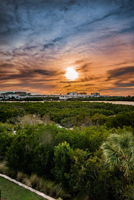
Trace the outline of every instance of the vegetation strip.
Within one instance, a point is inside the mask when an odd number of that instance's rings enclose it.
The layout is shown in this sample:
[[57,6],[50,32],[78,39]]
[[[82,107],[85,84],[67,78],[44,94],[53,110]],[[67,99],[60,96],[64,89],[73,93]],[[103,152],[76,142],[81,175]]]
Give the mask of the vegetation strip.
[[28,186],[26,186],[26,185],[19,182],[5,175],[1,174],[0,173],[0,177],[4,178],[22,187],[30,191],[35,193],[40,196],[49,200],[57,200],[47,195],[32,188]]
[[[134,193],[133,191],[134,185],[134,106],[124,105],[115,105],[107,103],[71,102],[18,103],[0,103],[0,173],[6,175],[55,199],[74,200],[134,200]],[[9,200],[38,200],[43,197],[39,196],[31,191],[27,190],[22,187],[16,190],[19,186],[12,183],[5,179],[0,177],[0,187],[2,188],[3,198]],[[7,184],[2,182],[8,182]]]

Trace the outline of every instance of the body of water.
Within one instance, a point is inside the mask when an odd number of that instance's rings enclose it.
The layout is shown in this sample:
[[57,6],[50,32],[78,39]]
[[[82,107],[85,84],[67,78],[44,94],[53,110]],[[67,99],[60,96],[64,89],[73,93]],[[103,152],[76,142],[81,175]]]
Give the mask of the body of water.
[[[134,106],[134,101],[81,101],[84,102],[92,102],[105,103],[119,104],[124,105],[130,105]],[[51,101],[0,101],[1,102],[6,102],[10,103],[15,102],[21,102],[19,103],[30,102],[28,103],[33,102],[31,103],[35,102],[37,103],[38,102],[43,102],[41,103],[48,102],[53,102]],[[59,101],[52,101],[55,102],[61,102]]]

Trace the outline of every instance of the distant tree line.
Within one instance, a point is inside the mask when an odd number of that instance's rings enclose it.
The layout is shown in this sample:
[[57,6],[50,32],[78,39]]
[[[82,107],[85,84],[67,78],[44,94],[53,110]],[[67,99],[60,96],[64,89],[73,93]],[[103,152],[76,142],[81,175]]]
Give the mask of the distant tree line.
[[92,97],[93,96],[89,97],[75,97],[71,96],[73,97],[66,99],[61,100],[63,99],[59,99],[58,95],[56,98],[56,96],[54,97],[49,96],[47,97],[32,97],[30,96],[25,98],[23,95],[23,98],[17,99],[14,97],[9,98],[11,99],[2,99],[5,101],[10,101],[8,100],[13,101],[60,101],[58,100],[63,101],[134,101],[134,96],[108,96]]
[[72,98],[71,101],[79,101],[77,100],[82,101],[134,101],[134,96],[101,96],[99,97],[84,97],[86,98],[81,97],[76,99],[77,98]]

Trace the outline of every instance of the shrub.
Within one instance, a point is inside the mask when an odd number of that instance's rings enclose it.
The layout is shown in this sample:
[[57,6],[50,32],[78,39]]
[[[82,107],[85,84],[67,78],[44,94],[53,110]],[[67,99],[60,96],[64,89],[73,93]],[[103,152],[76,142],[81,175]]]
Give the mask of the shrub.
[[9,170],[9,168],[7,166],[6,162],[0,162],[0,173],[7,174]]
[[25,176],[27,175],[22,172],[17,172],[17,176],[16,177],[18,181],[22,181],[23,183],[23,180],[27,177]]
[[30,187],[32,187],[32,185],[29,178],[27,177],[25,177],[22,181],[23,183]]
[[41,178],[39,178],[36,174],[32,174],[30,177],[30,182],[32,187],[37,189],[41,189]]

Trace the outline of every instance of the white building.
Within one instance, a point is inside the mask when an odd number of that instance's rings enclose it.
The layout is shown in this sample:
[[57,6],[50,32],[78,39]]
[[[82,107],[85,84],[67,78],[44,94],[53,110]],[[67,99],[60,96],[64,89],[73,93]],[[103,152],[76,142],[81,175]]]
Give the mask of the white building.
[[67,95],[72,96],[77,96],[79,94],[76,92],[69,92],[71,93],[67,93]]

